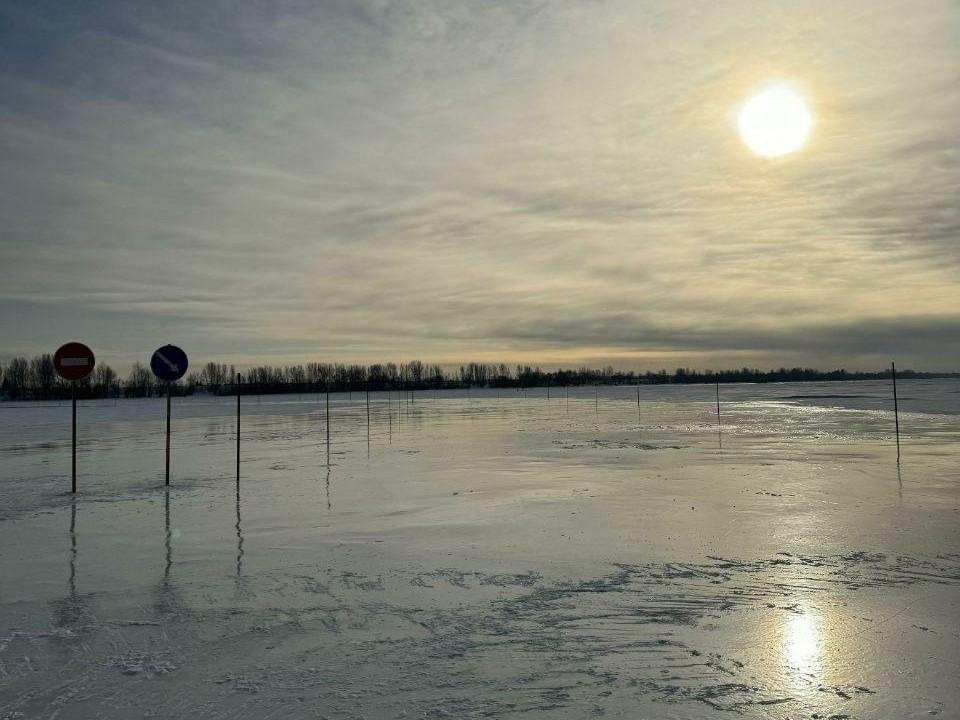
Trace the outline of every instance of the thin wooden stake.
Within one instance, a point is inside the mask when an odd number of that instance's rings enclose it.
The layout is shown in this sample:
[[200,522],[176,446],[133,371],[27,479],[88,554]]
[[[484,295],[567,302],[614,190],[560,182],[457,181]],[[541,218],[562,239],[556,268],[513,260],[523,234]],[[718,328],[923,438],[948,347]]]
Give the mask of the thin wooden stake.
[[330,421],[329,398],[329,387],[326,390],[326,438],[327,460],[328,468],[330,463]]

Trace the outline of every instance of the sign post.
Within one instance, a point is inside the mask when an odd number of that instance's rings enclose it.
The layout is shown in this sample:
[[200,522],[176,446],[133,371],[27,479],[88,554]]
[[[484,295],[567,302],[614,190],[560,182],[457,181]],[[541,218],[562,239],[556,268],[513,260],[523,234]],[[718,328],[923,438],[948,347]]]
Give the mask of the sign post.
[[171,386],[186,373],[188,365],[187,357],[184,351],[175,345],[165,345],[154,352],[151,358],[151,368],[155,376],[160,380],[166,382],[166,442],[165,465],[165,484],[170,485],[170,448],[171,426]]
[[166,435],[165,458],[165,485],[169,485],[170,473],[170,448],[171,426],[171,384],[167,382],[166,389]]
[[71,491],[74,495],[77,491],[76,468],[76,441],[77,437],[76,424],[76,408],[77,398],[76,383],[90,375],[94,369],[95,357],[91,349],[82,343],[72,342],[63,345],[57,350],[54,356],[54,366],[57,373],[61,378],[71,382],[72,427],[72,478]]
[[900,445],[899,420],[898,415],[898,404],[896,380],[895,362],[891,362],[891,372],[893,387],[894,410],[896,434],[897,458],[898,466],[901,458]]
[[236,453],[236,478],[239,494],[240,468],[240,434],[241,404],[241,375],[237,372],[236,379],[236,404],[237,426]]
[[76,447],[77,441],[76,418],[76,407],[77,401],[76,382],[71,382],[71,409],[72,441],[72,467],[71,476],[72,480],[71,487],[71,493],[75,494],[77,490],[76,473]]

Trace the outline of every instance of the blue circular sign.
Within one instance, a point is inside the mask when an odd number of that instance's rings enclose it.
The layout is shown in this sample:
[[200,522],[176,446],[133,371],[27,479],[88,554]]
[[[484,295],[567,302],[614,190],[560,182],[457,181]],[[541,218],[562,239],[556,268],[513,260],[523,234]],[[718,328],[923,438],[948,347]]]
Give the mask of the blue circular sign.
[[158,379],[168,382],[174,382],[182,377],[186,373],[188,366],[187,356],[181,348],[173,345],[165,345],[155,351],[151,359],[151,368],[154,374]]

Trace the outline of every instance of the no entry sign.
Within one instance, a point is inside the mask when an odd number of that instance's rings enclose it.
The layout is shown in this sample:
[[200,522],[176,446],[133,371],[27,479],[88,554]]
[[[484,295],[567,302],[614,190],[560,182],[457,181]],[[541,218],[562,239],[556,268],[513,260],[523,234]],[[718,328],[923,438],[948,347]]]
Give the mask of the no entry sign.
[[91,349],[82,343],[71,342],[59,347],[54,356],[54,364],[56,371],[61,378],[70,381],[78,381],[84,379],[92,373],[95,363],[95,356]]
[[181,348],[171,345],[165,345],[155,351],[151,359],[151,368],[154,374],[158,379],[168,382],[174,382],[182,377],[186,373],[188,366],[188,360],[186,354]]
[[72,493],[76,494],[77,488],[76,457],[77,435],[76,410],[77,404],[77,391],[76,382],[87,377],[92,373],[95,363],[95,356],[91,349],[82,343],[71,342],[63,345],[56,351],[53,360],[55,369],[59,376],[65,380],[71,381],[72,393]]

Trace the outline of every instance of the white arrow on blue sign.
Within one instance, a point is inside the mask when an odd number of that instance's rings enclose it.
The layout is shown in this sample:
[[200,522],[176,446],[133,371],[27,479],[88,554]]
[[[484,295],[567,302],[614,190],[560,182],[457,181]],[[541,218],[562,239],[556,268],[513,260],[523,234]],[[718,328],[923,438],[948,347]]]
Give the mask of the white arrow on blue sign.
[[181,348],[173,345],[165,345],[155,351],[151,359],[151,368],[154,374],[158,379],[168,382],[174,382],[182,377],[186,373],[188,366],[187,356]]

